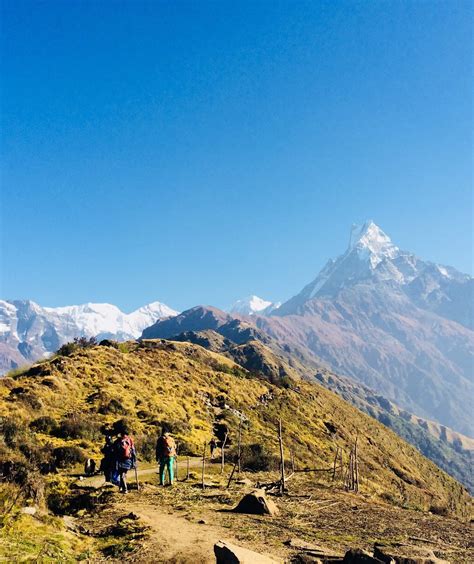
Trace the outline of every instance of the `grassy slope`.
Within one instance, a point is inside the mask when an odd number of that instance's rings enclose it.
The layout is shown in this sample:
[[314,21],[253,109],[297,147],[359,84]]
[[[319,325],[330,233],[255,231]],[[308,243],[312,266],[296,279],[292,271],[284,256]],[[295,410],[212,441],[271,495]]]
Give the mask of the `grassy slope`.
[[[130,419],[137,435],[154,437],[161,422],[170,422],[179,440],[187,445],[189,450],[199,452],[212,435],[212,428],[217,413],[221,413],[232,426],[231,436],[235,443],[236,418],[231,409],[221,409],[212,405],[225,404],[244,413],[249,420],[244,441],[263,444],[271,452],[277,453],[275,426],[278,416],[282,417],[287,449],[293,450],[299,463],[311,467],[328,467],[332,463],[336,442],[348,451],[358,433],[359,437],[359,450],[363,492],[389,499],[400,505],[423,509],[438,504],[461,516],[466,516],[469,497],[460,485],[388,429],[343,401],[335,394],[317,385],[299,382],[296,389],[277,388],[263,380],[248,377],[229,359],[188,343],[157,343],[158,348],[131,346],[130,353],[107,347],[96,347],[76,352],[70,357],[59,357],[12,379],[6,378],[0,381],[0,413],[21,421],[29,422],[44,414],[59,420],[71,413],[80,413],[86,420],[99,424],[107,424],[124,415]],[[38,438],[43,443],[88,445],[82,440],[71,441],[39,434]],[[324,422],[333,423],[337,429],[336,436],[332,438]],[[264,404],[258,398],[270,392],[274,397]],[[123,406],[123,413],[117,414],[113,399]],[[89,452],[97,452],[98,444],[90,443]],[[109,413],[111,405],[116,412]]]
[[[322,366],[300,349],[293,347],[288,351],[271,339],[265,337],[266,343],[252,339],[240,345],[236,345],[211,329],[197,332],[186,332],[176,337],[177,340],[193,342],[216,352],[221,352],[249,370],[263,373],[272,382],[282,381],[286,375],[295,379],[301,378],[312,381],[315,379],[325,387],[335,392],[346,401],[380,421],[414,446],[437,465],[466,486],[470,492],[474,493],[474,479],[472,473],[472,466],[474,451],[474,440],[432,421],[428,421],[400,409],[395,404],[361,384],[347,378],[336,375]],[[243,331],[237,336],[241,340]]]

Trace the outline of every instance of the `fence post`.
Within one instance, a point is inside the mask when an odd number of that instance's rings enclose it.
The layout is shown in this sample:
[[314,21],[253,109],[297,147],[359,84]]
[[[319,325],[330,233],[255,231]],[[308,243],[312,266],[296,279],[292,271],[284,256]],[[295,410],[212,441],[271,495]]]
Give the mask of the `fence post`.
[[282,430],[281,417],[278,423],[278,436],[280,451],[280,463],[281,469],[280,492],[282,496],[285,489],[285,475],[284,456],[283,445]]
[[206,448],[207,444],[208,443],[204,442],[203,454],[202,459],[202,474],[201,478],[202,488],[203,490],[205,486],[204,481],[205,460]]

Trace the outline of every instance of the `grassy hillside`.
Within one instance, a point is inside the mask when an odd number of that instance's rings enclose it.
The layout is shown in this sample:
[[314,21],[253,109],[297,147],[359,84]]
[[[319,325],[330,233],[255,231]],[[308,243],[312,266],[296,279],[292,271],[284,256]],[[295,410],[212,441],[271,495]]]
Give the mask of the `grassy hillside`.
[[395,504],[425,510],[433,506],[462,517],[467,517],[469,497],[463,487],[385,427],[345,402],[333,393],[315,384],[301,382],[291,383],[287,388],[274,386],[263,378],[258,379],[229,359],[193,344],[157,340],[118,346],[98,346],[78,350],[66,357],[61,356],[33,367],[28,372],[0,380],[0,410],[3,420],[2,460],[17,458],[46,462],[53,452],[59,464],[63,464],[64,447],[75,447],[88,454],[97,454],[101,444],[100,428],[122,418],[130,420],[142,454],[150,454],[158,431],[164,423],[170,426],[181,445],[181,452],[199,453],[212,436],[215,423],[226,424],[230,431],[230,440],[235,445],[239,412],[245,416],[244,441],[245,445],[260,445],[269,460],[278,453],[275,428],[278,418],[282,418],[286,452],[293,451],[300,467],[331,467],[337,443],[347,452],[358,435],[362,491]]
[[[363,385],[348,378],[337,375],[322,366],[298,347],[283,347],[270,338],[255,331],[249,334],[248,324],[233,320],[232,335],[228,328],[230,323],[218,328],[218,332],[211,330],[187,331],[171,338],[175,340],[192,342],[215,352],[220,352],[252,372],[262,373],[269,381],[276,383],[283,382],[288,378],[316,381],[337,394],[360,410],[375,418],[394,431],[401,437],[413,445],[424,455],[468,488],[470,492],[474,492],[474,482],[472,471],[474,440],[437,423],[420,418],[401,409],[392,402]],[[232,336],[237,342],[231,341]]]

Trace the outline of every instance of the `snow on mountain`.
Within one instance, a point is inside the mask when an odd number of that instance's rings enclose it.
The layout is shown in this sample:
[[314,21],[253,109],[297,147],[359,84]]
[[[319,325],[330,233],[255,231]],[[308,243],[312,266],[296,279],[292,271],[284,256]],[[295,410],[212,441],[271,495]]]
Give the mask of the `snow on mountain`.
[[257,316],[256,321],[258,328],[285,343],[305,348],[337,371],[359,380],[413,413],[439,422],[471,436],[473,432],[472,417],[474,340],[473,306],[474,302],[474,278],[451,267],[423,260],[412,253],[402,250],[371,220],[360,227],[352,227],[349,246],[339,258],[329,260],[317,277],[270,316]]
[[78,337],[111,338],[121,340],[138,338],[146,327],[153,325],[160,318],[177,315],[179,313],[158,301],[142,307],[128,314],[124,313],[115,305],[104,303],[91,303],[53,308],[40,306],[34,302],[27,300],[5,301],[0,299],[0,373],[16,365],[37,359],[57,350],[61,345]]
[[274,303],[263,299],[254,295],[252,295],[236,301],[227,312],[243,315],[254,315],[256,314],[265,315],[278,308],[281,304],[280,302]]
[[[323,297],[336,297],[340,291],[361,283],[383,283],[399,287],[420,305],[426,306],[430,309],[435,309],[442,304],[443,311],[448,312],[447,317],[472,327],[472,319],[466,321],[460,312],[457,303],[459,294],[466,295],[466,286],[472,287],[473,279],[449,266],[438,265],[420,259],[410,252],[400,250],[380,227],[370,220],[362,226],[352,225],[349,245],[346,251],[336,259],[329,260],[318,276],[297,295],[287,302],[275,313],[279,315],[286,314],[310,300]],[[451,302],[454,313],[450,316],[449,311]]]

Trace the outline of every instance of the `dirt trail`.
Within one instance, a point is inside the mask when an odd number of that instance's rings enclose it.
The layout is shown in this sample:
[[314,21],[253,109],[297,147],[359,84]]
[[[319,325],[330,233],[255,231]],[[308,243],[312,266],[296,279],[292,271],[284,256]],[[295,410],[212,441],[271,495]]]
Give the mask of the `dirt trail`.
[[150,537],[147,541],[146,554],[138,554],[138,562],[150,562],[150,558],[155,562],[210,564],[215,562],[213,547],[216,542],[222,538],[223,532],[220,528],[196,522],[160,507],[152,507],[146,502],[142,503],[138,500],[132,503],[127,503],[127,508],[140,517],[144,524],[150,526]]
[[[103,474],[100,473],[90,477],[81,476],[79,483],[82,487],[99,488],[103,487],[106,483]],[[153,465],[152,467],[138,468],[137,473],[139,478],[148,478],[152,475],[158,473],[158,465]],[[201,467],[202,459],[198,458],[190,458],[189,467],[193,469]],[[128,483],[134,483],[135,479],[134,469],[128,472]],[[181,461],[180,462],[185,468],[185,462]],[[183,471],[184,470],[180,469],[180,476]],[[210,461],[206,461],[207,464]]]
[[[197,503],[191,507],[182,503],[184,491],[190,492],[188,485],[183,492],[183,485],[178,483],[172,488],[157,488],[158,479],[156,466],[139,469],[137,473],[140,481],[140,492],[132,488],[125,497],[117,493],[110,509],[111,513],[118,515],[125,515],[131,513],[139,517],[141,523],[149,527],[148,534],[139,551],[134,553],[132,559],[134,563],[162,562],[180,564],[215,564],[214,544],[220,540],[225,540],[252,550],[257,548],[253,544],[236,537],[226,518],[232,518],[230,513],[216,513],[216,509],[208,505],[214,494],[208,493],[207,503]],[[98,475],[81,479],[79,483],[83,487],[101,489],[105,484],[103,476]],[[202,459],[191,457],[189,467],[194,470],[201,467]],[[133,471],[128,473],[129,485],[134,485],[135,476]],[[270,553],[265,554],[278,562],[284,561]],[[180,475],[183,474],[186,464],[181,462]],[[201,489],[196,489],[196,495],[201,495]],[[218,492],[211,487],[208,492]]]
[[[143,493],[131,492],[128,496],[119,498],[115,503],[115,509],[133,513],[140,518],[140,522],[149,527],[148,536],[140,551],[133,556],[133,563],[162,562],[180,564],[215,564],[214,544],[220,540],[226,540],[243,547],[255,550],[253,545],[236,538],[224,521],[217,516],[215,510],[200,507],[198,511],[187,511],[181,506],[173,507],[159,503],[157,499]],[[282,563],[283,559],[267,553],[275,562]]]

